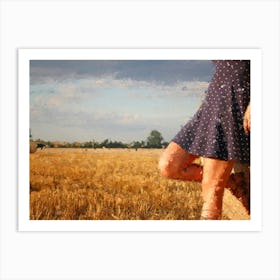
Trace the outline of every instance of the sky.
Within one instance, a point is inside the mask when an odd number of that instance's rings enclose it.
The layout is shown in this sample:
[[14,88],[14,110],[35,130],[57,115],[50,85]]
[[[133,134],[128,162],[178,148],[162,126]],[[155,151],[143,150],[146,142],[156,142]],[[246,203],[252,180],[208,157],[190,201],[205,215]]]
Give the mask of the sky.
[[185,123],[191,118],[198,108],[205,94],[214,69],[212,62],[207,60],[62,60],[30,60],[30,126],[33,139],[40,139],[48,141],[65,141],[69,142],[102,141],[106,139],[127,143],[146,140],[152,130],[158,130],[162,135],[165,141],[170,141]]

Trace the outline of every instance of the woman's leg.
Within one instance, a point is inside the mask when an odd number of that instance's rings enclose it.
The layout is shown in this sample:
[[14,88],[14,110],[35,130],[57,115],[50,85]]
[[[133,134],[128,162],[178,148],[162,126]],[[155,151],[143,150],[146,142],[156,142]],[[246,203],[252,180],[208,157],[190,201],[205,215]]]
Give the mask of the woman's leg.
[[202,178],[202,167],[198,165],[192,163],[198,156],[190,154],[187,152],[177,144],[175,142],[171,142],[163,153],[159,161],[158,167],[162,175],[168,178],[175,179],[195,181],[201,182]]
[[204,163],[203,169],[202,190],[203,206],[202,208],[201,219],[216,220],[221,219],[223,198],[224,190],[225,187],[228,182],[233,165],[233,161],[226,161],[208,158],[204,158]]
[[224,190],[229,181],[231,171],[233,167],[233,161],[225,161],[214,159],[204,158],[203,171],[201,166],[191,163],[199,156],[193,155],[188,153],[177,144],[175,142],[171,142],[160,158],[158,167],[162,175],[168,178],[201,182],[202,180],[202,190],[203,206],[201,216],[202,219],[220,219],[222,212],[222,206]]

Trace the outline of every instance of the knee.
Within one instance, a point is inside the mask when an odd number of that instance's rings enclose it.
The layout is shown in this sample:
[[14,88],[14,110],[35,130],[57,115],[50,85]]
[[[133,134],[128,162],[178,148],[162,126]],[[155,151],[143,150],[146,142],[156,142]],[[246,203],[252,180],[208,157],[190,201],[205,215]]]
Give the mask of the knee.
[[158,167],[159,171],[162,176],[168,178],[173,178],[177,177],[175,175],[176,173],[173,165],[166,159],[162,158],[159,160]]

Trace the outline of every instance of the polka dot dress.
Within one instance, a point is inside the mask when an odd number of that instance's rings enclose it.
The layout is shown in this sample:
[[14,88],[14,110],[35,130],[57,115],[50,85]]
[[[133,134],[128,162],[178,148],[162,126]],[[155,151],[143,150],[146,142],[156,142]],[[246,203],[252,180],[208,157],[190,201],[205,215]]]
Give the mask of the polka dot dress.
[[250,163],[250,135],[246,135],[243,126],[243,117],[250,100],[250,61],[246,60],[215,60],[215,72],[207,91],[205,99],[200,108],[194,116],[179,132],[172,141],[178,144],[189,153],[199,156],[224,160],[232,160],[243,163]]

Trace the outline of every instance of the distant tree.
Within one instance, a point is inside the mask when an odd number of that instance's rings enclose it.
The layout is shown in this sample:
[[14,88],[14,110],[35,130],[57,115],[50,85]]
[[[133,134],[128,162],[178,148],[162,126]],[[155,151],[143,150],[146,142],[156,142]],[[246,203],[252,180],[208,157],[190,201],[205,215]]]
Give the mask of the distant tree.
[[92,142],[84,142],[83,145],[84,148],[92,148]]
[[54,146],[53,142],[49,141],[47,141],[47,145],[48,147],[53,148]]
[[106,139],[100,143],[100,147],[103,148],[101,147],[106,147],[107,148],[109,143],[109,139]]
[[95,149],[98,148],[99,148],[99,143],[93,139],[91,143],[90,141],[91,145],[91,147]]
[[60,143],[59,147],[64,148],[72,148],[72,143],[66,142],[62,142],[64,143]]
[[110,141],[107,146],[110,148],[126,148],[128,147],[127,144],[125,144],[120,141]]
[[73,142],[72,145],[73,148],[80,148],[81,147],[81,143],[79,142]]
[[144,146],[142,142],[144,141],[140,142],[141,141],[133,141],[130,145],[130,147],[136,149],[140,148]]
[[150,134],[147,139],[147,147],[150,148],[161,148],[162,146],[163,137],[162,136],[160,132],[156,130],[152,130]]

